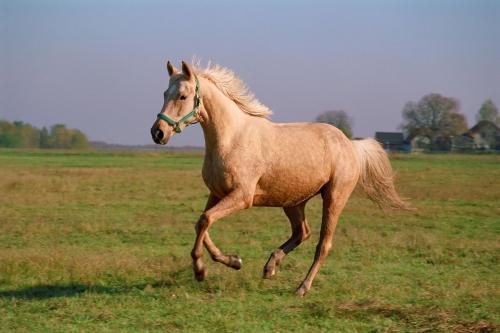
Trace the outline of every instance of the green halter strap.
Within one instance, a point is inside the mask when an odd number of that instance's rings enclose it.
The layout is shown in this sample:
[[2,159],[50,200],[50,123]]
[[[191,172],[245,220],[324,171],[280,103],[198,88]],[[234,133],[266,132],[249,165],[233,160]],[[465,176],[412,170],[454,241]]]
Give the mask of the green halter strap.
[[[177,134],[182,132],[180,125],[185,123],[186,127],[190,125],[198,123],[199,114],[198,113],[201,102],[200,91],[199,80],[195,75],[196,85],[194,107],[192,111],[177,121],[175,121],[163,113],[159,113],[156,117],[166,121],[170,125],[174,127],[174,130]],[[189,119],[193,117],[196,117],[196,120],[192,122],[188,122]]]

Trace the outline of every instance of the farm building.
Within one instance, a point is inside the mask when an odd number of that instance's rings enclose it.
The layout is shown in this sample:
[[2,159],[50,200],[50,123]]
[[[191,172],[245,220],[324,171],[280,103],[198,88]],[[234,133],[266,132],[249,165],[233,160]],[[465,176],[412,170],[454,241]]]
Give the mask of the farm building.
[[414,152],[420,152],[429,151],[431,148],[431,141],[428,137],[417,135],[410,140],[411,147],[411,151]]
[[459,136],[454,137],[452,141],[452,151],[481,150],[500,150],[500,128],[490,121],[482,120],[466,132]]
[[388,151],[402,151],[409,152],[411,149],[409,142],[405,140],[402,132],[375,132],[375,139],[382,144],[383,148]]
[[496,150],[500,151],[500,129],[495,123],[486,120],[482,120],[463,134],[453,137],[438,137],[432,142],[428,137],[419,135],[405,139],[402,132],[375,132],[375,139],[382,144],[383,148],[388,151],[412,152],[435,151],[453,151],[458,152],[462,151],[483,150]]
[[451,150],[452,143],[450,137],[438,137],[432,142],[430,138],[420,135],[418,135],[410,139],[411,147],[411,152],[418,152],[433,151],[437,152],[441,151],[443,152]]

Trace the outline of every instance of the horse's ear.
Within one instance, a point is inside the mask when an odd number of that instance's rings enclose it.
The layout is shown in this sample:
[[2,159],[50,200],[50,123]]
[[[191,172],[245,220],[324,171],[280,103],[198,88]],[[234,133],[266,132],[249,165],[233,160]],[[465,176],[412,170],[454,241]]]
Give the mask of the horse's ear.
[[188,79],[190,79],[193,75],[194,77],[194,72],[190,65],[183,61],[182,62],[182,73],[185,74]]
[[172,65],[170,61],[167,61],[167,69],[169,76],[171,76],[175,74],[178,74],[179,72],[179,70]]

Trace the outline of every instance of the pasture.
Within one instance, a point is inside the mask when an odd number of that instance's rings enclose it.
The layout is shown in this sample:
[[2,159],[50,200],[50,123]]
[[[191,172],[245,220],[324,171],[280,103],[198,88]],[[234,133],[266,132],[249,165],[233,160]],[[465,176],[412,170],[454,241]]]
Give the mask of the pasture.
[[500,323],[499,267],[500,243],[500,155],[394,155],[390,157],[397,174],[396,188],[419,210],[415,212],[383,211],[359,194],[353,196],[342,216],[334,238],[334,247],[305,298],[298,298],[292,293],[304,277],[312,261],[319,231],[321,211],[319,199],[310,200],[306,211],[313,233],[311,238],[286,257],[273,280],[262,280],[262,269],[271,252],[290,236],[289,222],[280,208],[253,208],[217,222],[211,230],[212,239],[225,253],[241,255],[243,270],[235,271],[211,261],[205,252],[208,274],[206,281],[200,283],[193,278],[190,253],[194,239],[194,224],[204,206],[208,193],[201,178],[202,153],[87,151],[83,152],[26,150],[0,150],[0,331],[70,331],[265,332],[493,332]]

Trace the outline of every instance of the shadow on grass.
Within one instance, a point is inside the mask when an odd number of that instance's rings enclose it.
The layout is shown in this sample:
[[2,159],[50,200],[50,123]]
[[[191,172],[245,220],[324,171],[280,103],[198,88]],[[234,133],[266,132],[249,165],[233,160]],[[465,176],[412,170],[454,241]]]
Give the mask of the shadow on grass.
[[147,283],[148,282],[124,286],[119,286],[113,287],[89,285],[77,283],[54,285],[44,284],[17,289],[0,291],[0,299],[12,299],[41,300],[58,297],[74,297],[84,293],[101,294],[107,294],[111,295],[116,294],[123,294],[135,291],[141,291],[147,288],[168,288],[174,285],[171,281],[158,281]]
[[57,297],[71,297],[76,296],[85,292],[106,293],[111,294],[117,292],[114,288],[98,286],[92,286],[81,284],[68,284],[64,285],[39,285],[17,289],[14,290],[0,291],[0,298],[5,298],[9,299],[13,298],[18,299],[45,299]]
[[60,297],[75,297],[81,294],[87,293],[98,294],[122,294],[134,292],[141,292],[153,288],[170,288],[176,285],[176,280],[190,268],[188,267],[169,273],[164,279],[154,280],[146,280],[140,283],[126,284],[115,284],[111,286],[96,285],[92,285],[80,283],[58,284],[43,284],[10,290],[0,290],[0,299],[14,299],[37,300],[41,300]]
[[12,290],[0,291],[0,299],[10,299],[41,300],[60,297],[74,297],[84,293],[103,294],[122,294],[137,291],[142,291],[148,288],[168,288],[174,285],[172,282],[163,280],[147,283],[142,283],[124,286],[118,286],[114,287],[90,285],[74,283],[72,284],[52,284],[54,285],[46,284],[38,285]]

